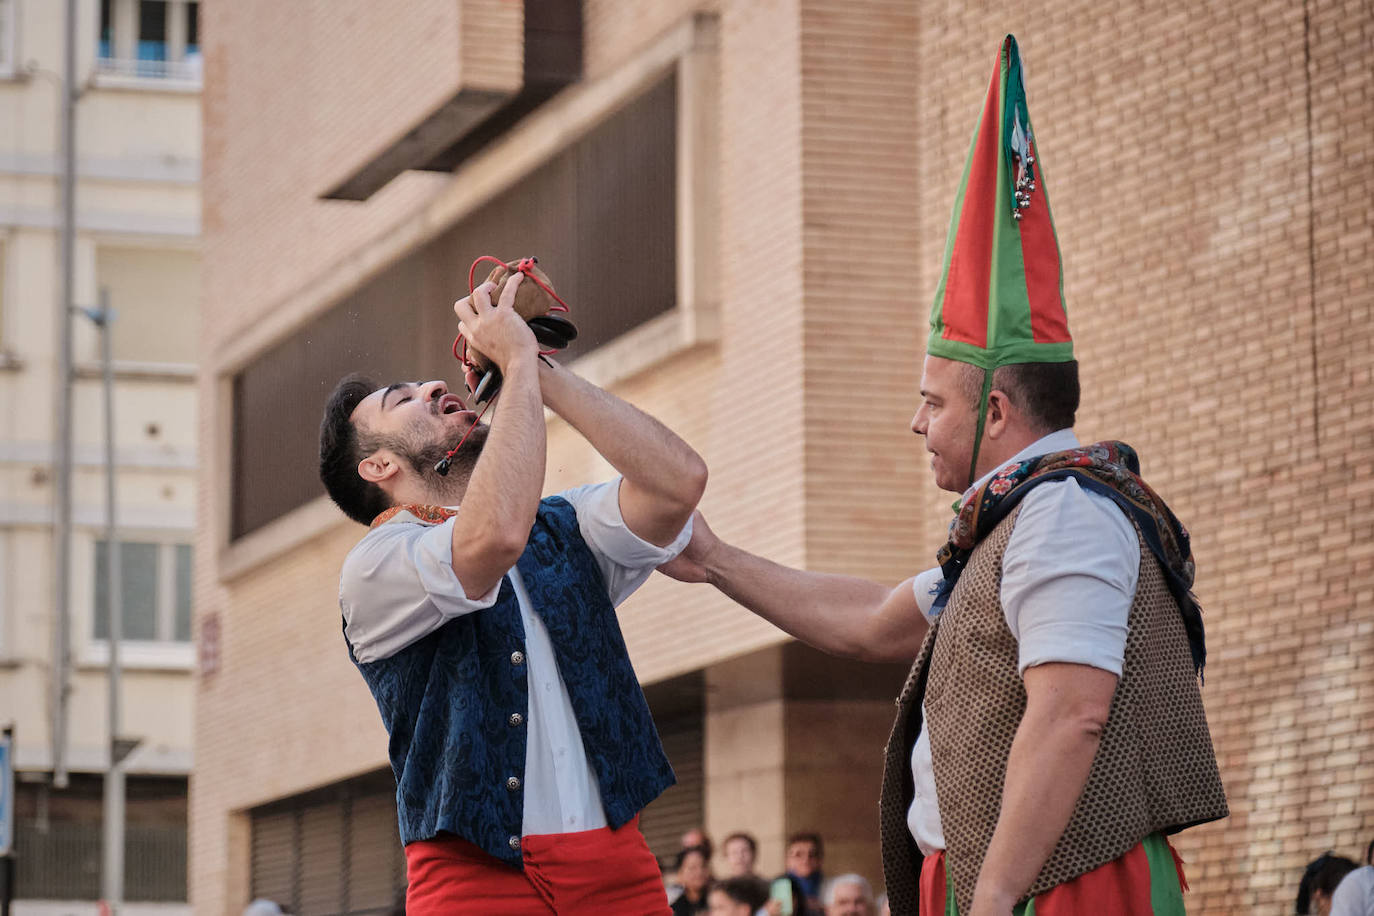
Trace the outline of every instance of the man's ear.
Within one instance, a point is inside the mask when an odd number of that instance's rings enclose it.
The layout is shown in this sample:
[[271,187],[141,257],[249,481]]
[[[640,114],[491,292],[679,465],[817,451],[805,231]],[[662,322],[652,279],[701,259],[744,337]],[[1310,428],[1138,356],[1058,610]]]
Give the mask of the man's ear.
[[384,448],[362,459],[358,466],[358,474],[365,480],[371,483],[380,484],[400,473],[400,466],[395,456]]
[[984,425],[985,435],[992,439],[996,439],[1006,432],[1009,426],[1011,405],[1007,395],[1002,390],[994,388],[989,393],[988,397],[986,417]]

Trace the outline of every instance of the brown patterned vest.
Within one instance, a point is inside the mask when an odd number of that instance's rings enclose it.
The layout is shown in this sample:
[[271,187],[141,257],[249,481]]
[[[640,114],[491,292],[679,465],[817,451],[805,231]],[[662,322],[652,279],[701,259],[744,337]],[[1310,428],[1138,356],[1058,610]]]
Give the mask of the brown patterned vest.
[[[1011,744],[1026,705],[1024,686],[1017,670],[1018,646],[1007,626],[999,598],[1003,556],[1019,512],[1018,507],[975,548],[942,614],[931,628],[897,702],[898,713],[887,748],[880,809],[884,870],[893,916],[916,916],[920,855],[905,821],[912,796],[911,752],[920,730],[923,700],[927,711],[938,803],[945,837],[947,879],[961,911],[967,911],[1000,810],[1003,779]],[[1088,780],[1065,831],[1025,896],[1036,895],[1119,857],[1152,832],[1173,833],[1229,814],[1180,612],[1156,559],[1142,541],[1139,583],[1129,614],[1123,669]]]

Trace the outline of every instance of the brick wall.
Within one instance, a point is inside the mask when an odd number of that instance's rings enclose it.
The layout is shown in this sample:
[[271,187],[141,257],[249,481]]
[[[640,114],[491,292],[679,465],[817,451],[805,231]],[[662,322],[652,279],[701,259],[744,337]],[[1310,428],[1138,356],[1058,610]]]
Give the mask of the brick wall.
[[[1367,66],[1374,16],[1367,3],[1231,3],[1159,9],[1086,3],[1022,5],[720,0],[720,188],[721,338],[616,385],[616,391],[660,416],[704,453],[713,470],[704,508],[722,534],[779,561],[894,580],[929,563],[948,521],[948,495],[933,489],[910,422],[924,326],[942,258],[950,205],[1000,36],[1017,33],[1027,65],[1029,98],[1064,257],[1066,293],[1084,381],[1081,438],[1122,437],[1140,450],[1146,474],[1193,532],[1211,653],[1204,692],[1234,816],[1180,836],[1198,913],[1274,911],[1289,904],[1304,863],[1327,848],[1353,855],[1374,837],[1374,714],[1374,504],[1371,307],[1374,81]],[[382,764],[385,747],[369,700],[343,654],[333,602],[336,568],[358,529],[344,525],[239,579],[220,580],[211,533],[224,456],[212,453],[214,411],[206,410],[198,607],[224,626],[222,667],[201,681],[192,820],[193,893],[198,912],[219,913],[241,904],[243,826],[226,812]],[[341,130],[348,108],[325,87],[293,78],[328,44],[273,49],[260,32],[285,13],[262,1],[206,5],[205,348],[212,353],[449,184],[446,176],[406,174],[364,204],[315,201],[313,152]],[[622,610],[624,626],[640,675],[654,681],[777,642],[778,633],[710,592],[654,580]],[[689,3],[649,3],[632,19],[617,4],[585,3],[588,80],[607,73],[689,11]],[[560,422],[550,430],[549,490],[604,473],[605,465]],[[361,59],[359,86],[391,76],[385,62]]]
[[1353,857],[1374,834],[1374,676],[1361,659],[1374,645],[1370,449],[1374,442],[1374,412],[1370,406],[1371,221],[1365,200],[1372,185],[1364,137],[1374,129],[1374,78],[1354,61],[1374,35],[1374,16],[1367,4],[1215,4],[1147,13],[1139,8],[1088,4],[1036,5],[1009,16],[1004,6],[979,5],[958,16],[921,15],[919,121],[922,291],[934,290],[944,243],[944,226],[999,34],[1016,32],[1027,64],[1029,97],[1065,261],[1066,294],[1085,386],[1080,438],[1122,437],[1139,448],[1146,474],[1192,531],[1211,653],[1204,693],[1234,816],[1183,835],[1176,842],[1190,866],[1190,912],[1273,912],[1291,902],[1304,864],[1329,847]]

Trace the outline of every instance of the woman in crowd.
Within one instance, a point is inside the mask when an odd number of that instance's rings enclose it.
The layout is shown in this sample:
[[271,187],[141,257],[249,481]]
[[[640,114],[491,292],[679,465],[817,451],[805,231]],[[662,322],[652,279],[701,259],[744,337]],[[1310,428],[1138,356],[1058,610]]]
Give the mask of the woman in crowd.
[[682,892],[673,903],[671,909],[673,916],[693,916],[706,913],[708,909],[707,890],[710,880],[709,864],[704,848],[697,845],[680,850],[676,860],[677,884],[682,887]]

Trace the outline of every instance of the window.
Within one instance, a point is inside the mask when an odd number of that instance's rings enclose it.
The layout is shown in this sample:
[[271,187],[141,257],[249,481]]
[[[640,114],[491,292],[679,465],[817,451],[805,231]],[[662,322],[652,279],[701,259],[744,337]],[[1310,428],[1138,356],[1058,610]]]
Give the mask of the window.
[[[14,821],[15,849],[23,851],[15,857],[14,890],[18,899],[96,901],[101,894],[103,780],[99,774],[72,772],[68,788],[59,791],[45,783],[20,782],[16,785]],[[126,783],[124,879],[125,897],[129,902],[184,903],[187,899],[187,811],[188,785],[186,777],[130,775]],[[59,912],[96,912],[93,907],[59,907]]]
[[17,20],[16,0],[0,0],[0,78],[14,75],[16,66],[17,50],[16,34]]
[[[191,570],[192,550],[189,544],[124,541],[120,544],[120,591],[122,602],[122,639],[140,642],[189,643],[191,638]],[[93,636],[97,640],[108,640],[110,605],[107,577],[110,550],[106,541],[100,540],[95,543]]]
[[[112,325],[112,351],[115,361],[126,363],[192,364],[196,361],[199,327],[200,268],[198,254],[190,251],[102,246],[96,250],[97,286],[108,290],[115,319]],[[88,359],[97,360],[99,355],[94,343]]]
[[141,61],[152,61],[159,62],[167,60],[167,4],[161,0],[140,0],[138,7],[138,26],[137,59]]
[[143,79],[200,80],[198,5],[194,0],[101,0],[98,57],[98,68],[101,73]]
[[671,861],[681,847],[680,840],[684,832],[705,823],[705,781],[704,760],[705,678],[702,669],[644,687],[644,692],[664,749],[677,778],[677,783],[644,808],[641,814],[640,828],[651,851],[662,861]]
[[406,885],[404,855],[398,837],[394,779],[389,768],[250,810],[250,892],[253,897],[274,900],[288,912],[334,916],[388,912],[403,893]]
[[350,371],[361,371],[383,383],[405,378],[447,378],[460,384],[460,373],[448,350],[455,330],[451,302],[466,291],[469,265],[481,254],[509,257],[536,254],[569,305],[580,336],[560,358],[571,361],[668,312],[677,305],[676,241],[677,77],[670,73],[514,185],[386,269],[294,335],[262,353],[232,378],[232,406],[230,539],[238,539],[324,494],[318,475],[318,428],[323,404],[334,383]]

